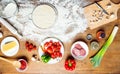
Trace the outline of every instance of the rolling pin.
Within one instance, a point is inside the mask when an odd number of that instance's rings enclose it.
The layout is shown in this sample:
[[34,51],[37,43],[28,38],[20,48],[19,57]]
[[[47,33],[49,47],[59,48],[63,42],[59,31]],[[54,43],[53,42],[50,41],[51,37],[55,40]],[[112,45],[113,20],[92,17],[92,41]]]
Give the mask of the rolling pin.
[[12,33],[17,36],[21,39],[22,38],[22,34],[18,32],[18,31],[15,27],[10,24],[4,19],[0,17],[0,22]]

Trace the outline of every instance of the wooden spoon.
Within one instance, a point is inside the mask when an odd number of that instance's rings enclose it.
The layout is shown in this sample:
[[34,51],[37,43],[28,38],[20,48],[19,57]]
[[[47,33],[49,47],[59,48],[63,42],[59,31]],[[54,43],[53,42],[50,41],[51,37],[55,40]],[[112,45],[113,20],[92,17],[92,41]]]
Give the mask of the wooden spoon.
[[11,64],[17,68],[20,68],[21,67],[21,63],[19,61],[6,59],[7,58],[0,57],[0,61],[1,60],[5,61]]

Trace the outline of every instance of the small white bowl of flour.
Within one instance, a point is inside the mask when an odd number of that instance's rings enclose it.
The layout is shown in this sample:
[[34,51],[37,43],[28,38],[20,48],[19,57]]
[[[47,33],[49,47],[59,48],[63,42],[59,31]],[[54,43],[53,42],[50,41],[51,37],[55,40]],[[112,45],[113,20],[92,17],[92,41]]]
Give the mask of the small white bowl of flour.
[[56,8],[54,8],[56,7],[51,4],[47,3],[42,3],[36,7],[32,13],[32,20],[35,25],[40,28],[44,29],[52,27],[55,23],[57,19],[57,14],[58,16],[57,12],[58,13]]
[[4,18],[8,18],[16,15],[18,11],[18,8],[16,2],[13,0],[1,0],[0,3],[0,16]]

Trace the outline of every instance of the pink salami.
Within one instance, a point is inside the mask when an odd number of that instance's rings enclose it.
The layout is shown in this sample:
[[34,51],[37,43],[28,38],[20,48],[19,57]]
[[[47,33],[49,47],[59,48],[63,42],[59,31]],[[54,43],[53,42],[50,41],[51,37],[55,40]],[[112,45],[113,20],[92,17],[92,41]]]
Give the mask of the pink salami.
[[80,56],[80,50],[76,49],[78,48],[73,48],[73,50],[72,51],[75,56]]
[[76,44],[74,48],[72,49],[72,53],[76,56],[84,56],[86,53],[85,49],[83,48],[82,47],[80,44]]
[[75,48],[80,49],[83,47],[79,44],[75,44]]
[[80,55],[83,56],[87,53],[86,52],[83,48],[81,49],[80,50]]

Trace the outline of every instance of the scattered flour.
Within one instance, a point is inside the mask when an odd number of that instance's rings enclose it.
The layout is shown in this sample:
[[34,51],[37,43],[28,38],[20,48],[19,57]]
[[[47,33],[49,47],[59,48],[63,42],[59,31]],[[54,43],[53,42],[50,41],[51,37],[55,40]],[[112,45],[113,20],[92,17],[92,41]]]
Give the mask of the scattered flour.
[[[55,37],[59,38],[62,42],[68,41],[75,37],[78,33],[82,33],[86,30],[87,26],[87,23],[83,13],[83,8],[81,7],[84,2],[85,4],[85,1],[83,0],[38,0],[40,1],[36,0],[34,1],[24,0],[17,0],[17,1],[19,5],[19,11],[17,15],[8,19],[15,27],[19,29],[19,30],[23,35],[25,39],[29,39],[34,40],[34,41],[39,43],[44,39],[47,37]],[[31,15],[35,7],[39,5],[40,3],[44,3],[42,2],[49,3],[55,6],[58,12],[58,17],[56,23],[51,28],[45,29],[40,29],[33,24],[32,20]]]
[[16,11],[17,11],[17,7],[15,3],[9,3],[4,9],[3,13],[5,17],[6,16],[9,17],[14,16]]

